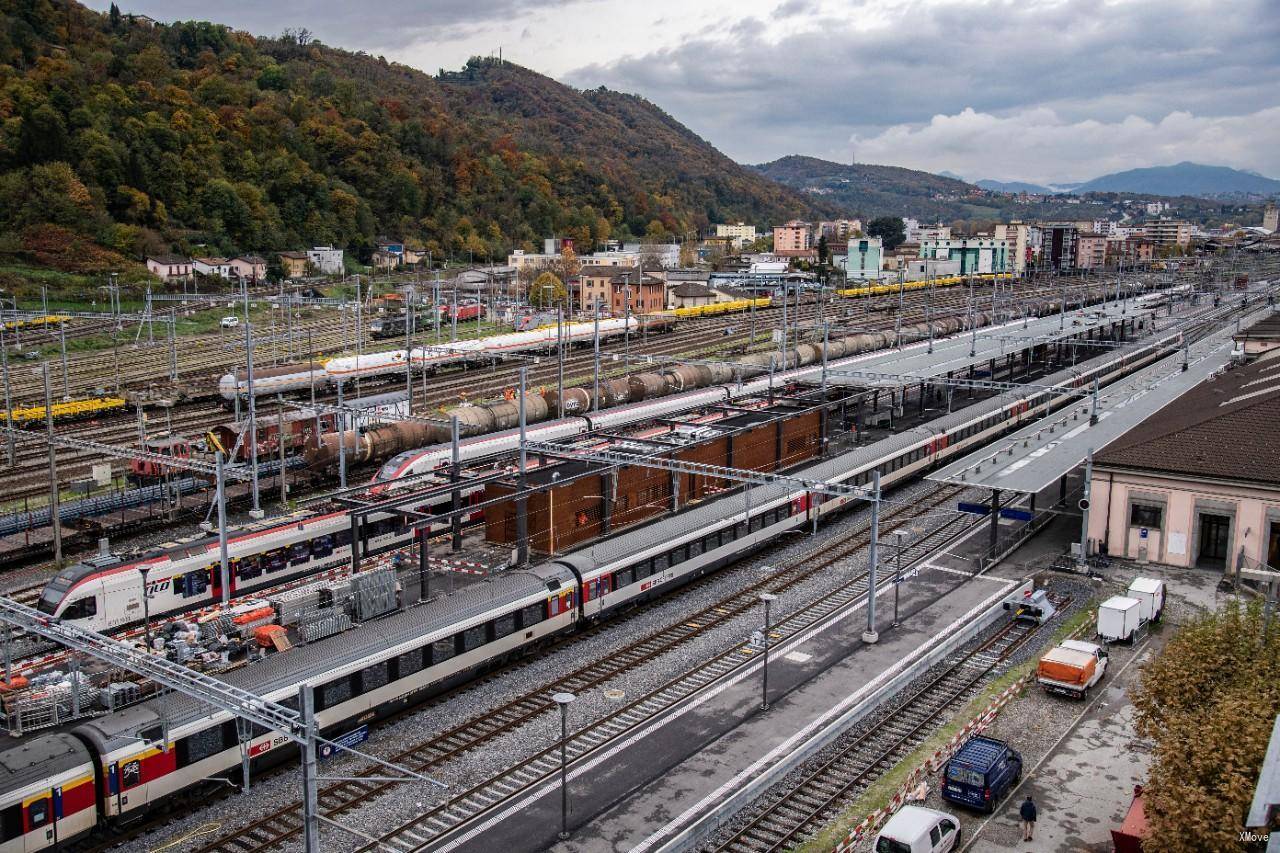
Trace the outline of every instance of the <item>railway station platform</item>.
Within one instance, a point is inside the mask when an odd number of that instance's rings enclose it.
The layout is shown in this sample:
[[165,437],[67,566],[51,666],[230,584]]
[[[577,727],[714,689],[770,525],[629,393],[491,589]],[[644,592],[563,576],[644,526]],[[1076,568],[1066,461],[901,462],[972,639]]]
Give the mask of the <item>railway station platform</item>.
[[[770,708],[762,712],[760,661],[582,765],[569,768],[571,838],[559,842],[560,792],[556,784],[536,788],[476,829],[432,847],[435,851],[542,850],[577,851],[690,849],[719,823],[717,813],[738,794],[744,797],[754,779],[790,758],[809,738],[840,717],[857,718],[874,707],[897,676],[902,682],[943,656],[942,649],[957,646],[994,620],[1005,619],[1001,601],[1026,586],[1022,564],[1063,547],[1060,541],[1041,547],[1034,538],[1022,548],[1037,550],[1026,558],[1016,552],[1010,562],[975,578],[971,569],[988,546],[984,519],[918,563],[901,587],[900,626],[892,628],[893,588],[883,585],[877,600],[878,644],[864,643],[865,602],[834,622],[807,631],[771,649],[769,663]],[[882,578],[893,567],[882,565]]]

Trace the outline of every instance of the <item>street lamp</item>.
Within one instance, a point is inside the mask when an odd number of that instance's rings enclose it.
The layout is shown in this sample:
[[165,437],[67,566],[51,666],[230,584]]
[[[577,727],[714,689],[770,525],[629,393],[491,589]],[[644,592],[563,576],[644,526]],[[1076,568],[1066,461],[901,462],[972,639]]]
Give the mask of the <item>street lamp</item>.
[[771,624],[770,619],[770,604],[777,599],[777,595],[770,593],[761,593],[759,597],[764,605],[763,659],[762,680],[762,690],[761,711],[768,710],[769,706],[768,695],[768,660]]
[[554,693],[553,700],[559,705],[561,716],[560,757],[561,761],[560,773],[561,780],[561,829],[558,835],[560,840],[567,840],[570,836],[567,823],[568,803],[567,774],[567,717],[568,705],[576,699],[575,695],[567,692]]
[[902,559],[903,548],[902,543],[903,539],[910,536],[910,530],[899,528],[892,531],[895,541],[896,560],[894,590],[894,612],[892,624],[894,628],[899,627],[899,591],[901,583]]

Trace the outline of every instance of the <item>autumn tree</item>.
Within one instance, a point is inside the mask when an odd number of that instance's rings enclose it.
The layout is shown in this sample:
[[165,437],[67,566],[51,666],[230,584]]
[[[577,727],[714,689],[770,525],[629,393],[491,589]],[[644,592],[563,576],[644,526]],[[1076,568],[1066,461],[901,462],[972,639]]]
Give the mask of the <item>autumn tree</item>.
[[568,296],[568,291],[561,279],[549,271],[545,271],[534,280],[529,290],[529,300],[531,305],[541,308],[552,307],[566,304]]
[[1280,683],[1274,675],[1280,668],[1280,620],[1272,619],[1266,628],[1259,601],[1246,606],[1229,604],[1217,612],[1197,617],[1173,636],[1157,658],[1145,668],[1141,685],[1134,693],[1138,732],[1154,742],[1153,760],[1144,797],[1151,835],[1144,840],[1144,849],[1181,853],[1241,849],[1239,839],[1275,719],[1280,710]]

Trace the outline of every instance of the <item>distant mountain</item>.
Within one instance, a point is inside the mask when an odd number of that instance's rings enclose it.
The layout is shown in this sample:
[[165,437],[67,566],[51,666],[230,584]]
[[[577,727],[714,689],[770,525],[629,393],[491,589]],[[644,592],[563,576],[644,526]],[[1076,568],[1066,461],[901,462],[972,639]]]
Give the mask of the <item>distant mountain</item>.
[[1229,195],[1257,195],[1280,194],[1280,182],[1257,174],[1225,167],[1183,162],[1175,165],[1136,169],[1105,175],[1078,185],[1073,191],[1080,194],[1088,192],[1122,192],[1172,196],[1188,196],[1207,197]]
[[1032,183],[1017,181],[1006,182],[990,179],[976,181],[976,186],[996,192],[1042,194],[1052,194],[1054,190],[1046,186]]
[[937,173],[939,175],[943,177],[954,179],[955,180],[964,181],[966,180],[962,176],[948,170],[944,170]]
[[995,217],[999,204],[994,203],[990,193],[970,183],[927,172],[892,166],[835,163],[808,156],[792,155],[774,161],[748,167],[768,178],[809,195],[817,195],[851,212],[865,216],[891,215],[953,220],[974,217]]

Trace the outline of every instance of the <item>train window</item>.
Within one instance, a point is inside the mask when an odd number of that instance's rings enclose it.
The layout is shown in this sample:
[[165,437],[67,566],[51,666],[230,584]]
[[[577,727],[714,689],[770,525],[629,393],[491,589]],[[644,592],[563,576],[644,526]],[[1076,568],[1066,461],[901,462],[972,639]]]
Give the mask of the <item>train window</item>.
[[398,656],[396,660],[397,670],[397,674],[399,678],[405,678],[423,669],[424,657],[425,649],[417,649]]
[[63,619],[71,620],[88,618],[94,616],[97,612],[96,597],[91,596],[83,598],[77,599],[67,606],[62,615]]
[[366,668],[361,672],[362,682],[362,692],[367,693],[386,685],[389,681],[388,664],[384,661]]
[[695,557],[699,555],[703,552],[702,541],[700,540],[694,540],[687,545],[689,558]]
[[265,565],[266,572],[274,572],[279,571],[287,567],[288,561],[287,548],[280,548],[269,552],[264,555]]
[[309,542],[299,542],[291,545],[289,549],[290,565],[298,565],[306,562],[310,560],[310,549]]
[[652,558],[651,563],[651,574],[656,574],[661,572],[668,568],[669,562],[667,553],[660,553]]
[[545,612],[545,604],[541,602],[526,606],[520,610],[520,624],[522,628],[529,628],[543,621]]
[[615,572],[613,577],[614,589],[620,589],[634,583],[634,572],[630,569]]
[[516,621],[516,614],[513,612],[499,617],[493,620],[494,632],[494,639],[500,639],[515,632],[517,628]]
[[462,632],[461,651],[465,653],[484,645],[487,641],[487,625],[482,624],[466,629]]
[[243,580],[254,578],[259,576],[262,572],[261,560],[259,555],[249,555],[236,560],[236,573],[239,578]]
[[311,540],[310,545],[312,557],[317,558],[326,557],[332,554],[333,550],[333,538],[327,535]]
[[430,647],[431,657],[431,664],[435,665],[454,657],[457,653],[457,634],[434,642]]
[[341,677],[335,681],[322,686],[317,695],[317,710],[332,708],[350,699],[353,695],[350,677]]
[[27,809],[29,825],[32,829],[37,828],[46,824],[50,817],[50,799],[47,797],[36,801],[28,805]]
[[21,837],[24,833],[24,826],[22,816],[22,808],[21,804],[15,804],[0,811],[0,841],[6,842]]
[[202,569],[188,572],[184,576],[184,588],[183,595],[186,597],[192,597],[201,595],[205,593],[209,586],[210,574],[209,569]]
[[351,541],[350,529],[341,529],[334,536],[334,543],[335,547],[346,547],[350,545]]
[[181,768],[200,761],[224,750],[222,726],[215,726],[192,734],[178,741],[177,746],[177,767]]

